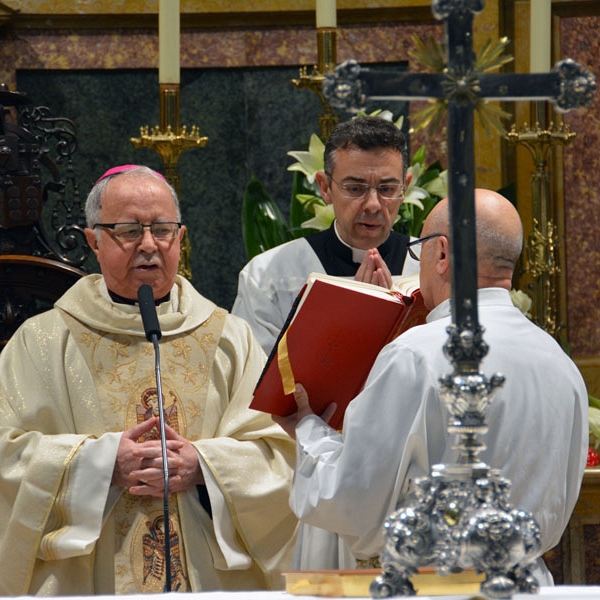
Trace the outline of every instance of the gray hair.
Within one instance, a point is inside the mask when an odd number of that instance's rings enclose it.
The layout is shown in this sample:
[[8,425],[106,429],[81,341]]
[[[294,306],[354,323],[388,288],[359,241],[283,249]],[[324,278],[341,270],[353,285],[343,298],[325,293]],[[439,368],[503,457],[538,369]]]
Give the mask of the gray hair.
[[[476,232],[476,246],[478,266],[486,264],[495,269],[514,269],[523,249],[523,228],[519,220],[519,229],[515,231],[497,218],[488,210],[483,210],[476,214],[475,226]],[[427,219],[428,225],[428,233],[441,233],[448,237],[450,233],[450,226],[449,201],[439,207],[434,208]]]
[[106,187],[109,182],[116,177],[127,176],[135,177],[150,176],[163,183],[168,189],[172,196],[177,216],[177,221],[181,221],[181,215],[178,196],[172,185],[160,174],[147,166],[141,165],[137,165],[128,169],[100,178],[92,188],[88,195],[86,200],[85,211],[87,227],[92,229],[100,220],[100,212],[102,208],[102,198]]
[[516,263],[520,256],[523,248],[523,239],[522,230],[518,235],[515,231],[510,233],[504,230],[498,228],[497,224],[490,223],[483,219],[476,224],[476,239],[478,256],[478,260],[487,262],[496,269],[507,268],[514,270]]

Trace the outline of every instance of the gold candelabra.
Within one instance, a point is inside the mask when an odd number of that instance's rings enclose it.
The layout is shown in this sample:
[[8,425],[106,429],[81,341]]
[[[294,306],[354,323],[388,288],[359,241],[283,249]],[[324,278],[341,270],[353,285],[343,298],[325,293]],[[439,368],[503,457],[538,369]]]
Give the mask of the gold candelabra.
[[[193,125],[188,133],[186,125],[180,125],[180,84],[159,84],[160,112],[160,124],[151,129],[148,125],[140,127],[140,138],[129,138],[136,148],[147,147],[152,149],[159,154],[163,163],[166,178],[180,196],[180,178],[177,165],[181,154],[184,150],[197,147],[204,147],[208,141],[208,137],[199,135],[199,128]],[[192,279],[191,260],[191,246],[186,232],[182,243],[179,273],[189,279]]]
[[518,132],[514,124],[506,136],[509,142],[527,148],[533,158],[534,168],[531,174],[532,210],[532,229],[527,238],[523,258],[523,275],[526,282],[526,289],[532,294],[532,315],[535,322],[553,336],[557,337],[564,324],[558,303],[563,304],[560,297],[561,255],[561,239],[560,229],[557,225],[557,210],[550,193],[550,174],[547,167],[550,151],[555,147],[561,147],[569,143],[575,135],[563,124],[556,128],[551,121],[547,126],[546,103],[537,101],[531,103],[531,116],[535,126],[531,129],[526,123]]
[[319,129],[321,139],[326,140],[329,136],[340,119],[333,111],[325,99],[322,92],[322,85],[326,75],[332,73],[337,63],[337,55],[336,44],[337,32],[336,28],[330,27],[317,28],[317,41],[318,61],[309,74],[307,66],[300,67],[299,78],[290,80],[296,88],[307,88],[313,91],[318,97],[321,103],[323,110],[323,114],[319,116]]

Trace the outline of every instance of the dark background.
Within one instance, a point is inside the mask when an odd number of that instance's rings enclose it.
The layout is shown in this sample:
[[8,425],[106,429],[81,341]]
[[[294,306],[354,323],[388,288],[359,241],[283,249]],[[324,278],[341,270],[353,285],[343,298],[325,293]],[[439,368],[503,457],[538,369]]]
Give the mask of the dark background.
[[[187,225],[191,247],[192,282],[198,291],[225,308],[230,309],[236,294],[238,273],[247,261],[241,233],[241,207],[244,190],[251,176],[256,175],[287,217],[291,195],[292,173],[286,170],[295,160],[285,154],[291,150],[306,150],[311,133],[318,133],[318,118],[322,111],[318,97],[308,89],[296,89],[290,81],[298,76],[299,67],[182,70],[180,99],[181,125],[198,125],[200,135],[209,137],[207,145],[183,151],[178,165],[181,181],[180,198],[183,222]],[[26,94],[35,106],[48,106],[52,115],[71,119],[77,128],[78,148],[74,156],[74,168],[83,200],[98,177],[113,165],[129,163],[145,164],[159,171],[164,171],[160,156],[149,148],[136,149],[130,139],[140,137],[140,127],[159,125],[158,79],[156,69],[107,71],[21,70],[17,72],[17,90]],[[406,110],[406,104],[400,102],[388,107],[397,116]],[[95,259],[90,258],[84,267],[89,271],[98,271]],[[385,64],[376,68],[397,69],[406,66]],[[339,115],[342,120],[351,115]]]

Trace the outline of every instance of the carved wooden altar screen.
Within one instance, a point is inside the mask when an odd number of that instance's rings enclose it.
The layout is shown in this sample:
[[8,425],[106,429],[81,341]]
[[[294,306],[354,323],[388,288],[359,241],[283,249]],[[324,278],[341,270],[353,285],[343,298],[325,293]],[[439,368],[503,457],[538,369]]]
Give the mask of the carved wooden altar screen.
[[80,269],[90,252],[83,233],[84,216],[73,169],[72,156],[77,146],[75,127],[69,119],[52,117],[45,107],[30,107],[31,102],[25,95],[11,91],[3,84],[0,91],[0,351],[17,328],[26,318],[49,308],[60,295],[86,272]]

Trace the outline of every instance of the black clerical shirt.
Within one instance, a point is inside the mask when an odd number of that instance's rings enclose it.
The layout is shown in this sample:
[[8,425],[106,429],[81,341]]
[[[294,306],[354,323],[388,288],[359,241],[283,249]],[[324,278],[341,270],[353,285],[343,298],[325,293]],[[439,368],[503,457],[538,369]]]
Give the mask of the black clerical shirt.
[[[306,239],[321,262],[327,274],[337,276],[353,277],[357,272],[359,264],[353,261],[352,249],[341,242],[337,237],[333,223],[329,229],[308,236]],[[408,236],[391,230],[390,235],[386,241],[377,248],[384,261],[387,265],[392,275],[401,275],[407,252]]]

